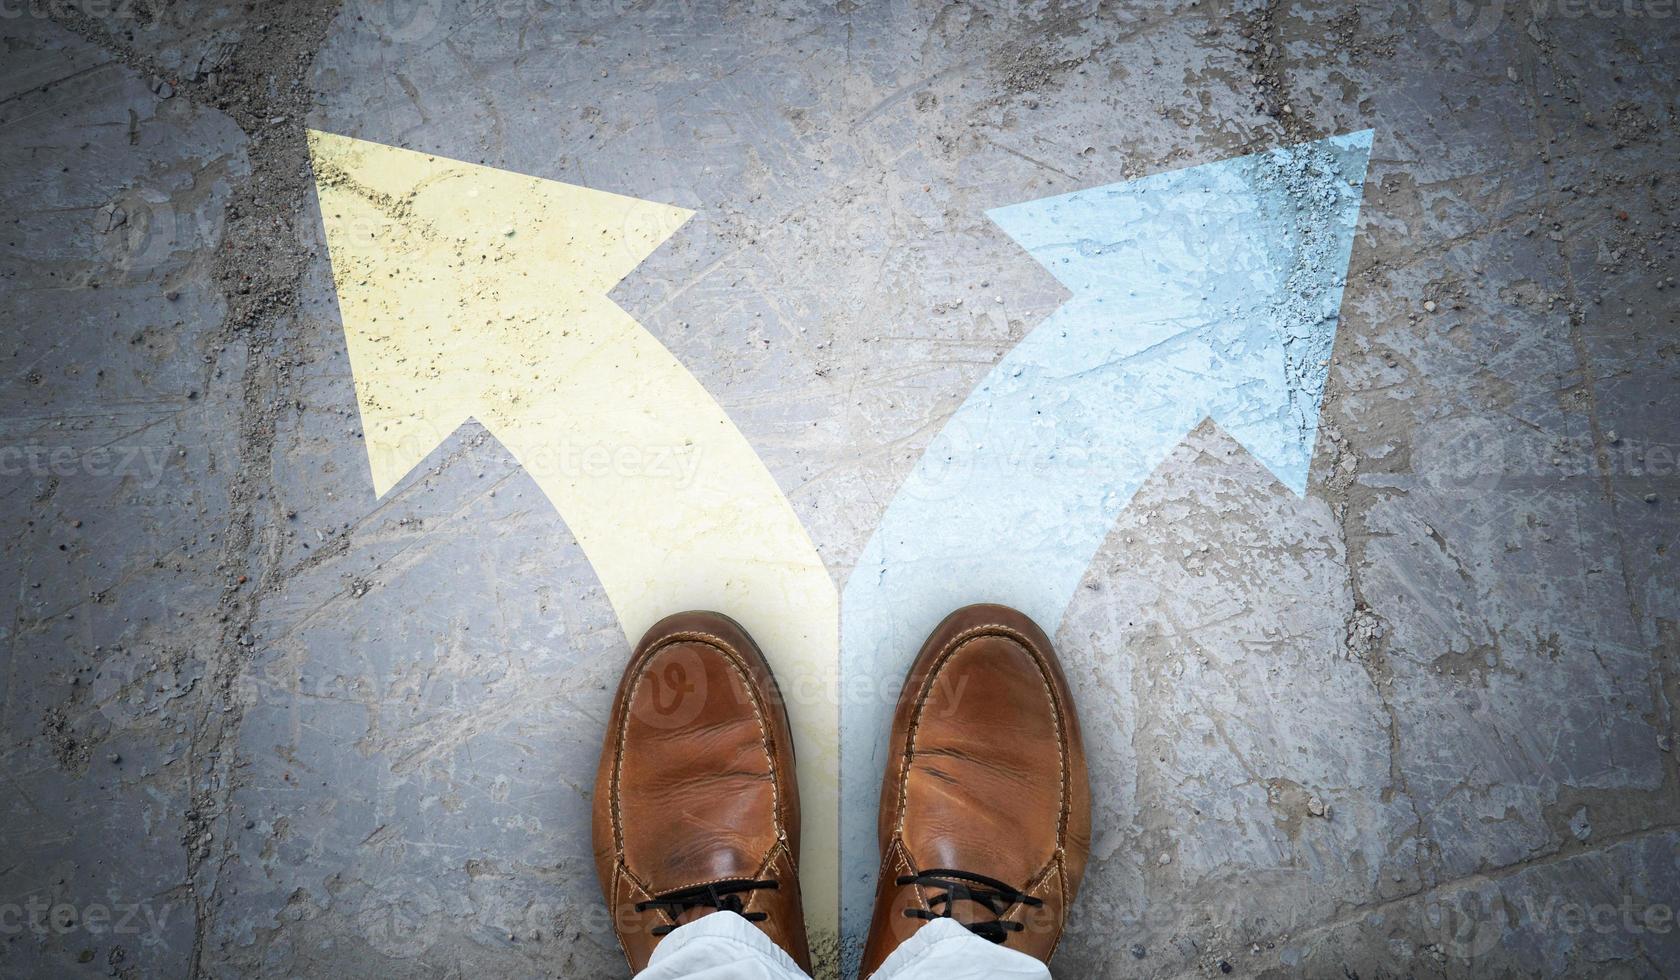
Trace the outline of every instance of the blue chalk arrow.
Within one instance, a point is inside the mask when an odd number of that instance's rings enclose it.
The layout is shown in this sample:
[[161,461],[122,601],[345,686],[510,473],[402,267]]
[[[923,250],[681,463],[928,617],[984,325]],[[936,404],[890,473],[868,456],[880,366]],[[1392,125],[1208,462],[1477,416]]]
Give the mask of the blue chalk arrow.
[[847,969],[853,971],[869,915],[877,866],[876,809],[894,691],[924,637],[947,612],[971,602],[996,601],[1019,607],[1053,634],[1094,555],[1142,482],[1192,429],[1210,417],[1299,496],[1305,489],[1371,144],[1370,130],[997,209],[988,216],[1067,287],[1071,297],[1000,361],[936,437],[889,507],[847,583],[842,600],[842,926]]

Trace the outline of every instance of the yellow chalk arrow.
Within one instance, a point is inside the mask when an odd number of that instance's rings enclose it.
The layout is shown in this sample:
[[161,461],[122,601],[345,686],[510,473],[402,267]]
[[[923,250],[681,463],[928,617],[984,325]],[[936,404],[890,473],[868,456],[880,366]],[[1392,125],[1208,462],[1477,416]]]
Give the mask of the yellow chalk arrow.
[[460,424],[475,418],[503,443],[551,500],[590,560],[625,631],[632,641],[666,613],[712,607],[735,616],[760,640],[791,703],[804,809],[803,888],[808,916],[817,932],[833,934],[837,917],[837,593],[811,541],[770,473],[715,400],[665,348],[607,296],[608,291],[680,226],[691,211],[322,132],[310,133],[318,194],[376,494],[383,496]]

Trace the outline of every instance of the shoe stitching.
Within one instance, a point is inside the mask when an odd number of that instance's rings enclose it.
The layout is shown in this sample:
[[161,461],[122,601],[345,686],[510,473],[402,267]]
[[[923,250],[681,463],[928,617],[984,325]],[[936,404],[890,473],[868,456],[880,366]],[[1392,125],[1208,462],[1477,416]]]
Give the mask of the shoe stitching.
[[[622,703],[623,710],[627,716],[636,693],[646,675],[642,667],[648,660],[667,647],[686,642],[700,642],[720,652],[742,678],[749,695],[760,734],[760,743],[766,753],[772,775],[773,810],[777,822],[778,842],[785,838],[779,791],[779,774],[774,749],[760,704],[759,692],[750,671],[746,669],[743,658],[724,638],[702,631],[678,631],[663,637],[636,659],[633,668],[634,679]],[[626,716],[621,721],[614,735],[614,766],[610,788],[615,849],[618,859],[623,862],[624,848],[619,792],[625,741],[629,720]]]
[[[643,897],[650,899],[654,897],[652,891],[620,860],[615,862],[614,881],[614,904],[613,908],[615,936],[628,961],[630,957],[619,928],[618,910],[624,907],[626,901],[620,886],[628,881],[633,898],[638,893]],[[678,923],[665,910],[657,910],[654,914],[664,919],[665,923],[674,926]]]
[[[1059,848],[1052,856],[1049,862],[1031,876],[1027,884],[1023,889],[1024,893],[1038,897],[1038,890],[1042,888],[1059,858],[1061,852]],[[1003,917],[1015,921],[1022,921],[1014,917],[1025,912],[1027,907],[1023,902],[1012,907]]]
[[[899,875],[895,873],[901,869],[905,874],[915,874],[916,868],[910,863],[909,856],[901,838],[894,836],[881,869],[881,880],[895,880]],[[931,910],[921,884],[913,884],[910,888],[914,895],[914,904],[925,910]],[[870,930],[870,937],[874,934],[873,924]],[[892,912],[901,911],[896,908],[891,908]],[[887,955],[891,954],[892,950],[888,950]]]
[[[908,851],[904,845],[902,839],[895,839],[894,850],[896,857],[896,865],[908,875],[917,873],[917,869],[910,861]],[[921,883],[911,885],[917,903],[922,909],[932,911]],[[895,880],[899,875],[894,875]]]
[[623,907],[622,890],[623,877],[622,869],[619,863],[615,861],[612,880],[611,892],[612,904],[611,911],[614,916],[614,926],[613,931],[615,939],[627,961],[633,963],[618,922],[617,910]]
[[[754,876],[756,880],[776,880],[780,884],[781,878],[770,873],[787,849],[779,842],[771,850],[767,859]],[[744,911],[769,911],[762,906],[768,903],[770,895],[769,890],[760,890],[750,893]],[[790,859],[789,865],[794,874],[792,888],[797,889],[797,871]]]
[[[793,883],[792,888],[797,900],[798,894],[797,866],[790,851],[783,842],[779,841],[769,852],[769,856],[758,868],[753,878],[767,878],[769,871],[784,854],[788,857],[788,866]],[[615,907],[622,906],[623,900],[616,891],[616,881],[628,879],[636,886],[636,890],[649,898],[654,897],[654,893],[645,885],[623,864],[619,863],[615,871]],[[738,880],[740,876],[730,875],[671,887],[662,891],[675,891]],[[742,912],[759,911],[760,894],[755,892],[744,907]],[[653,913],[673,927],[679,924],[674,916],[662,909]],[[615,925],[615,934],[622,951],[624,943]],[[802,914],[798,926],[803,928]]]
[[963,645],[986,636],[1001,636],[1014,642],[1030,655],[1039,669],[1040,679],[1053,707],[1052,719],[1056,729],[1059,752],[1060,775],[1057,850],[1062,848],[1071,814],[1069,765],[1070,746],[1061,721],[1063,706],[1049,682],[1050,673],[1045,659],[1028,637],[1014,628],[998,623],[989,623],[968,628],[947,642],[934,659],[925,676],[922,687],[913,703],[911,722],[907,729],[905,747],[900,764],[895,822],[895,835],[903,834],[906,805],[906,791],[915,738],[920,726],[920,718],[927,699],[931,696],[934,679],[950,659]]
[[[934,679],[963,645],[988,636],[1000,636],[1015,643],[1031,656],[1039,673],[1039,678],[1052,706],[1052,719],[1057,735],[1060,775],[1058,829],[1055,849],[1049,863],[1034,877],[1040,882],[1051,864],[1056,864],[1064,852],[1067,831],[1071,818],[1071,791],[1069,767],[1071,748],[1061,715],[1066,708],[1050,683],[1051,672],[1047,660],[1032,641],[1020,631],[1000,623],[987,623],[968,628],[949,640],[936,656],[928,669],[913,705],[911,721],[907,731],[898,784],[895,823],[895,845],[901,845],[906,813],[907,784],[915,739],[924,707],[933,690]],[[1065,915],[1068,902],[1064,880],[1058,911],[1059,926],[1065,925]],[[1061,941],[1059,929],[1050,954]],[[917,885],[917,896],[926,908],[926,903]]]
[[[742,875],[727,875],[709,879],[695,881],[685,884],[662,888],[661,892],[669,892],[697,888],[720,883],[740,880]],[[786,851],[785,847],[779,840],[768,853],[768,858],[762,862],[752,876],[755,880],[765,878],[770,867],[774,865],[775,861],[780,854]]]
[[1046,964],[1053,958],[1065,934],[1066,917],[1068,908],[1071,903],[1068,893],[1068,886],[1064,856],[1059,850],[1056,862],[1056,871],[1060,896],[1058,915],[1059,920],[1056,936],[1046,956]]

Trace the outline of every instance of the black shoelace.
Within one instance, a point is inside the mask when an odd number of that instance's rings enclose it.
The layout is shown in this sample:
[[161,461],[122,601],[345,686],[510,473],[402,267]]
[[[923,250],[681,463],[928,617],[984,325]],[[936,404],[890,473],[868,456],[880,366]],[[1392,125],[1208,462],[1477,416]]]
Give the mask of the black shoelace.
[[923,919],[951,918],[954,904],[960,901],[974,902],[988,910],[997,919],[972,923],[960,923],[976,935],[998,944],[1006,942],[1008,933],[1022,931],[1023,923],[1001,919],[1011,906],[1018,903],[1030,906],[1042,906],[1042,900],[1023,893],[1002,882],[980,875],[947,869],[931,869],[918,874],[902,876],[896,879],[898,886],[915,885],[946,890],[930,897],[926,902],[935,910],[914,908],[904,910],[904,916]]
[[[760,889],[778,889],[777,882],[770,880],[742,880],[717,882],[669,892],[635,905],[636,912],[664,911],[674,919],[692,909],[704,906],[718,910],[734,912],[753,922],[766,920],[767,916],[764,912],[745,913],[741,894]],[[663,936],[675,930],[676,925],[661,925],[650,930],[653,936]]]

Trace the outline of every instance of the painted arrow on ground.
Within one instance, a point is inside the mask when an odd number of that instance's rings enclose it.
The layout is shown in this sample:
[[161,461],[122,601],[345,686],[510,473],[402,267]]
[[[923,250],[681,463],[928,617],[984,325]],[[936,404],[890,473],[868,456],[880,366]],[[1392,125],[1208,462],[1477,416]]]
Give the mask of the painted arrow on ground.
[[806,841],[801,867],[807,914],[831,938],[838,920],[837,851],[837,594],[815,548],[771,475],[719,405],[659,341],[608,298],[607,292],[690,217],[683,209],[316,131],[309,145],[375,491],[381,497],[462,424],[474,418],[503,444],[552,502],[586,554],[630,642],[667,613],[690,608],[722,609],[742,622],[762,645],[793,708]]
[[818,939],[842,919],[853,957],[873,892],[875,805],[890,702],[873,698],[833,704],[839,668],[850,692],[898,678],[922,637],[949,608],[982,598],[1010,602],[1054,628],[1102,540],[1141,482],[1194,425],[1211,416],[1298,493],[1303,493],[1370,144],[1366,132],[996,210],[990,216],[1070,289],[1070,299],[1002,360],[939,434],[888,510],[846,587],[843,649],[835,591],[809,539],[763,464],[713,399],[664,347],[607,297],[609,290],[688,218],[685,210],[319,132],[310,138],[317,185],[376,494],[383,496],[460,425],[476,418],[520,461],[580,541],[630,639],[673,608],[728,609],[760,638],[794,704],[807,835],[802,868],[808,914]]
[[[887,510],[847,583],[842,599],[842,690],[868,690],[876,678],[900,678],[926,635],[948,611],[974,601],[996,601],[1018,606],[1054,633],[1094,555],[1140,485],[1192,428],[1211,417],[1297,494],[1304,493],[1371,144],[1370,130],[994,210],[989,216],[1069,289],[1070,298],[1002,359],[938,434]],[[889,699],[848,699],[842,707],[842,929],[851,970],[869,917],[877,862],[876,807],[892,706]]]

